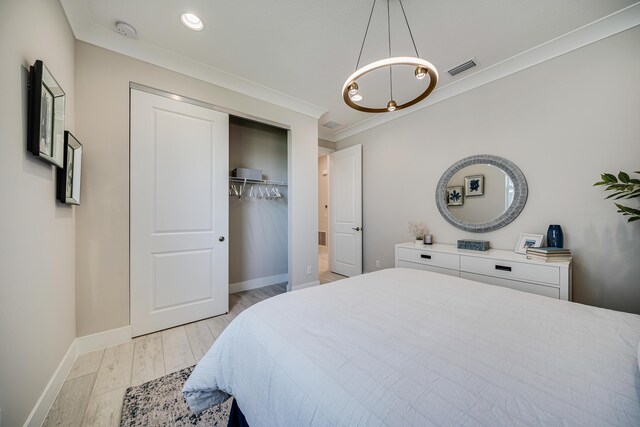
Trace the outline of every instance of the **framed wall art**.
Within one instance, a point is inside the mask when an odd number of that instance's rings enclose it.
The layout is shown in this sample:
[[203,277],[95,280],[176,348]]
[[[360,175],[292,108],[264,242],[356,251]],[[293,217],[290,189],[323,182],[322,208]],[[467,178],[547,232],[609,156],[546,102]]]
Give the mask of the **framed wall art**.
[[464,178],[465,184],[465,196],[468,197],[476,196],[480,196],[484,194],[484,175],[475,175],[471,176],[467,176]]
[[80,205],[80,200],[81,178],[83,146],[69,131],[65,131],[64,136],[64,149],[63,168],[59,168],[57,172],[57,199],[62,203]]
[[515,250],[516,253],[522,254],[526,254],[527,248],[531,247],[536,248],[541,246],[544,238],[544,236],[540,234],[534,234],[522,233],[519,238]]
[[64,153],[65,93],[43,62],[38,60],[30,67],[29,86],[29,95],[27,148],[33,155],[59,167],[63,167]]
[[447,206],[462,206],[464,202],[463,199],[463,187],[461,186],[446,187],[447,199]]

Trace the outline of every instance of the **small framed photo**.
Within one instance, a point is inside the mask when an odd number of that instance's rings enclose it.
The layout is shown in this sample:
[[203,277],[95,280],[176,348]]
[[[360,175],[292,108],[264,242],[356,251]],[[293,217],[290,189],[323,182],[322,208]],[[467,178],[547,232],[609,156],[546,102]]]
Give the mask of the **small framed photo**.
[[464,178],[465,184],[465,196],[468,197],[476,196],[480,196],[484,194],[484,175],[476,175],[472,176],[467,176]]
[[81,176],[83,147],[81,143],[69,132],[65,130],[64,151],[64,167],[59,169],[57,173],[57,199],[62,203],[80,205]]
[[541,246],[544,236],[539,234],[528,234],[525,233],[521,234],[514,252],[521,254],[526,254],[527,248],[532,247],[536,248]]
[[65,93],[42,61],[38,60],[30,67],[29,86],[29,100],[27,148],[33,155],[59,167],[63,168],[64,150]]
[[463,199],[463,186],[453,186],[451,187],[447,187],[446,191],[447,193],[447,206],[462,206],[464,202]]

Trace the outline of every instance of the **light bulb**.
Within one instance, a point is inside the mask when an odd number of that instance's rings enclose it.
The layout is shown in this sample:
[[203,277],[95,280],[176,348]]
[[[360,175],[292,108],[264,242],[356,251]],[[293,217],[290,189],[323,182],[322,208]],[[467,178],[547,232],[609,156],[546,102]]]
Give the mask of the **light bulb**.
[[356,82],[353,82],[349,85],[348,90],[348,94],[352,96],[357,94],[358,90],[358,86]]
[[350,98],[352,101],[357,102],[361,101],[364,98],[361,95],[357,94],[353,95]]
[[387,105],[387,109],[389,112],[393,112],[395,110],[397,105],[395,101],[391,100],[390,100]]
[[426,76],[426,70],[422,67],[417,67],[415,71],[415,74],[416,78],[421,80],[422,79]]
[[185,13],[181,15],[181,20],[183,24],[188,28],[195,31],[200,31],[204,28],[204,24],[201,19],[197,16],[193,14],[189,13]]

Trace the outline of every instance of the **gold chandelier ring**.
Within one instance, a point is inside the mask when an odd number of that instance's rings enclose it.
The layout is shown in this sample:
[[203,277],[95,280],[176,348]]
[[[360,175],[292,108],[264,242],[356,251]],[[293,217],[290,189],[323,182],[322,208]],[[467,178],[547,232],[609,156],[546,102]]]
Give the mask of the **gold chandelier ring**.
[[437,84],[438,78],[438,72],[433,64],[420,58],[414,57],[393,57],[376,61],[362,67],[355,71],[345,82],[342,89],[342,95],[345,103],[355,110],[372,113],[381,113],[388,112],[387,107],[381,108],[373,108],[362,106],[352,101],[349,95],[349,86],[360,78],[366,74],[378,69],[398,65],[406,65],[424,68],[429,76],[430,82],[427,88],[419,95],[415,98],[405,103],[397,105],[395,110],[400,110],[411,106],[423,100],[433,91]]

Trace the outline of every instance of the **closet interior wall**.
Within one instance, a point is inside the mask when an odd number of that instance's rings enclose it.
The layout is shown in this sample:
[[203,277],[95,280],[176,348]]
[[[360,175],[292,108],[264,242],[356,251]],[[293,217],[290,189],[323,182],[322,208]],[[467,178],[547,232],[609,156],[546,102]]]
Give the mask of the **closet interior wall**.
[[[247,184],[242,199],[230,194],[229,209],[229,280],[231,293],[287,281],[288,267],[288,186],[277,186],[282,198],[255,198],[259,186],[265,192],[265,185],[254,185],[254,197],[248,197],[252,184]],[[236,168],[249,168],[262,170],[263,179],[268,180],[287,182],[287,131],[282,129],[231,116],[229,126],[229,163],[230,171]]]

